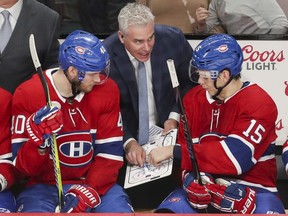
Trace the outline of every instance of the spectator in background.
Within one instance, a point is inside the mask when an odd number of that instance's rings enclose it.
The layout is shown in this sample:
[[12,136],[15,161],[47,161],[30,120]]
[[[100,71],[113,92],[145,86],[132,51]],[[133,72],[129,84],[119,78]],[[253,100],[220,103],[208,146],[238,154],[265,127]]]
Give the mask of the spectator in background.
[[199,7],[196,11],[196,24],[195,33],[200,33],[205,34],[211,32],[216,26],[221,25],[226,33],[234,35],[251,34],[283,34],[287,33],[288,25],[287,18],[279,5],[276,0],[253,0],[255,1],[247,0],[236,1],[234,0],[213,0],[210,2],[208,11],[205,7]]
[[83,29],[92,33],[100,34],[103,33],[110,34],[115,32],[118,30],[118,26],[117,17],[120,11],[126,4],[130,2],[134,2],[134,0],[120,0],[122,1],[116,0],[81,0],[79,6],[80,18]]
[[198,7],[203,7],[207,9],[208,7],[209,0],[196,0],[198,1],[192,0],[136,0],[136,1],[149,7],[155,17],[155,24],[161,24],[168,25],[180,28],[184,34],[191,33],[194,28],[195,22],[195,12]]
[[[146,153],[141,145],[147,143],[149,134],[145,134],[146,141],[140,140],[139,135],[139,126],[147,123],[149,126],[156,125],[164,128],[164,133],[174,128],[178,128],[179,112],[171,82],[166,60],[170,58],[174,60],[176,69],[183,94],[195,85],[189,81],[187,69],[193,50],[180,29],[173,27],[158,25],[154,25],[154,17],[150,9],[144,5],[136,3],[128,3],[120,12],[118,16],[119,31],[104,40],[104,43],[110,55],[111,63],[110,77],[116,81],[119,87],[121,95],[121,111],[123,120],[124,132],[124,146],[127,162],[138,165],[142,167],[146,162]],[[165,178],[132,188],[127,191],[134,206],[139,198],[143,207],[148,200],[149,208],[156,207],[155,203],[158,203],[162,200],[163,194],[168,194],[177,185],[169,178]],[[141,81],[137,81],[143,71],[139,72],[138,66],[144,64],[146,71],[148,99],[149,114],[145,115],[148,121],[140,120],[138,108],[142,106],[147,96],[142,99],[138,99],[138,88]]]
[[[1,52],[0,57],[1,61],[0,66],[0,86],[13,94],[17,86],[24,81],[30,78],[34,74],[35,70],[30,54],[29,45],[29,38],[30,34],[34,34],[38,51],[39,59],[44,69],[54,64],[57,64],[58,50],[59,44],[58,40],[59,36],[60,24],[59,15],[53,10],[35,0],[0,0],[0,13],[5,10],[8,10],[10,14],[9,18],[9,22],[12,32],[11,36],[7,37],[8,42],[4,49],[0,51]],[[0,25],[2,26],[4,22],[4,16],[0,14]],[[1,41],[5,39],[1,35]]]
[[17,182],[18,178],[18,175],[16,170],[12,163],[11,127],[11,123],[12,115],[11,110],[12,98],[12,94],[8,92],[2,88],[0,88],[0,147],[0,204],[0,212],[4,213],[5,212],[16,212],[15,200],[13,194],[8,190],[13,184]]
[[277,0],[278,3],[282,9],[286,16],[287,18],[288,16],[288,1],[286,0]]

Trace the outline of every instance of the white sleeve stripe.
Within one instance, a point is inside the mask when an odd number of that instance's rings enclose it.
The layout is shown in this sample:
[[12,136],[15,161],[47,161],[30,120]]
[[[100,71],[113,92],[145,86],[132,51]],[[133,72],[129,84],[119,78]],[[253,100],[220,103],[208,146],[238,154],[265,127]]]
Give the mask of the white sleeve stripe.
[[288,146],[287,146],[283,148],[283,153],[287,151],[288,151]]
[[123,139],[123,137],[121,136],[117,137],[113,137],[105,139],[99,139],[95,141],[95,144],[105,144],[111,142],[122,141]]
[[239,176],[242,172],[242,170],[238,162],[234,156],[231,152],[227,145],[225,141],[220,141],[220,143],[222,146],[227,155],[233,164],[237,171],[237,173]]
[[29,140],[29,138],[15,138],[17,139],[12,139],[12,144],[16,144],[25,142]]
[[98,153],[100,154],[97,154],[97,156],[113,160],[120,161],[122,162],[123,161],[123,157],[109,154],[102,153]]
[[262,162],[273,159],[274,157],[275,159],[275,155],[273,154],[269,155],[267,155],[259,158],[258,162]]
[[0,160],[0,164],[9,164],[13,165],[12,161],[10,160]]
[[270,187],[264,186],[260,184],[257,184],[250,182],[238,179],[233,179],[227,178],[226,180],[234,181],[235,182],[243,185],[247,185],[249,188],[249,186],[251,187],[255,187],[267,190],[271,192],[276,192],[278,191],[276,187]]
[[15,157],[15,159],[13,161],[13,165],[16,166],[16,161],[17,157]]
[[12,153],[5,153],[7,154],[0,155],[0,160],[3,159],[11,158],[12,157]]
[[0,191],[2,191],[7,188],[7,181],[5,177],[1,174],[0,175],[0,182],[2,190]]

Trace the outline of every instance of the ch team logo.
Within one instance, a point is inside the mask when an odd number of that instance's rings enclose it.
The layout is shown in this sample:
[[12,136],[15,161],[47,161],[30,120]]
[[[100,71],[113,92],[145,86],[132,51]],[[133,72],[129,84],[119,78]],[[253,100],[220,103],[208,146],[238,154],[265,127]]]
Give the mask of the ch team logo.
[[179,197],[173,197],[169,199],[169,202],[180,202],[181,198]]
[[57,137],[57,142],[59,145],[59,157],[60,163],[66,166],[75,167],[77,167],[85,165],[91,162],[93,158],[94,154],[94,152],[91,135],[89,132],[76,132],[74,133],[64,134]]
[[229,51],[228,50],[228,46],[226,44],[219,46],[217,49],[218,51],[222,53],[223,52]]
[[85,48],[84,48],[80,46],[76,46],[75,49],[76,52],[80,54],[84,54],[85,52]]

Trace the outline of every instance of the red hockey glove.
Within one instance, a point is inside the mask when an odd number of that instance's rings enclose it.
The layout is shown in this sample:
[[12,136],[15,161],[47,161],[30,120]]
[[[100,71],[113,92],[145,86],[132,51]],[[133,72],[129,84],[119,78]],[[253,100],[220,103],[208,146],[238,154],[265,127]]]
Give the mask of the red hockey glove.
[[[208,203],[209,205],[211,202],[211,196],[205,186],[198,184],[197,181],[192,173],[187,173],[184,175],[183,182],[183,189],[187,192],[188,200],[188,201],[192,207],[199,209],[204,209],[208,207]],[[210,178],[208,177],[203,173],[203,177],[201,172],[201,177],[203,182],[206,182],[204,183],[210,182]]]
[[52,107],[45,106],[29,117],[26,123],[26,127],[31,139],[40,147],[43,148],[50,146],[49,142],[45,142],[46,139],[50,138],[53,133],[56,133],[62,128],[63,124],[62,113],[60,109],[56,106],[50,106]]
[[101,200],[98,194],[93,188],[83,185],[73,185],[67,192],[65,195],[64,200],[64,205],[62,209],[61,210],[62,213],[73,213],[90,212],[92,208],[96,208],[101,202]]
[[229,182],[223,179],[216,179],[216,184],[208,184],[204,186],[209,190],[212,199],[211,201],[211,205],[220,210],[224,212],[231,212],[241,214],[252,214],[256,207],[255,203],[256,197],[256,192],[248,187],[242,186],[234,182]]

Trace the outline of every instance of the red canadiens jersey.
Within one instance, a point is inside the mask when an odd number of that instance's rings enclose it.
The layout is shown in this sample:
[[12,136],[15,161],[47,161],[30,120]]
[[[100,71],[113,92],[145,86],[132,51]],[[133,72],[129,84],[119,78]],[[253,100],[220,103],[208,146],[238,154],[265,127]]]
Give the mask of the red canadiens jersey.
[[[278,113],[276,105],[269,95],[261,88],[257,85],[246,82],[241,90],[237,92],[232,96],[224,101],[214,101],[208,94],[208,92],[200,86],[194,88],[184,96],[183,102],[190,127],[190,130],[194,145],[193,144],[199,166],[200,171],[209,173],[217,177],[226,178],[248,185],[267,189],[273,192],[277,191],[275,185],[277,173],[275,154],[275,141],[277,137],[275,128],[275,124]],[[181,122],[180,126],[178,140],[182,147],[182,168],[185,170],[192,170],[188,149],[185,140],[183,125]]]
[[[62,179],[62,183],[84,183],[94,188],[99,194],[103,194],[116,182],[119,169],[123,164],[123,134],[120,110],[120,94],[117,85],[109,78],[104,84],[94,86],[93,90],[87,94],[81,93],[75,97],[73,101],[69,101],[62,97],[52,83],[51,73],[57,69],[44,71],[50,93],[51,101],[56,101],[60,103],[63,116],[63,127],[56,137],[58,149]],[[30,183],[42,183],[55,184],[55,178],[52,159],[48,154],[41,156],[38,152],[37,145],[30,139],[25,127],[25,123],[29,116],[38,110],[46,104],[44,92],[39,78],[36,74],[29,80],[20,85],[14,94],[13,102],[14,132],[12,138],[12,142],[14,147],[13,154],[17,155],[16,160],[16,166],[25,176],[30,177]]]
[[12,158],[11,137],[11,121],[12,117],[11,110],[12,99],[12,95],[4,89],[0,88],[0,143],[0,175],[3,175],[6,181],[3,181],[4,186],[3,190],[6,187],[10,187],[16,180],[16,170],[12,163]]

